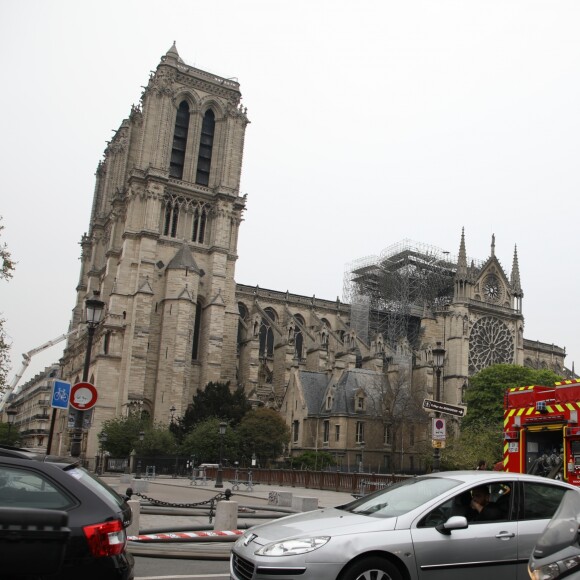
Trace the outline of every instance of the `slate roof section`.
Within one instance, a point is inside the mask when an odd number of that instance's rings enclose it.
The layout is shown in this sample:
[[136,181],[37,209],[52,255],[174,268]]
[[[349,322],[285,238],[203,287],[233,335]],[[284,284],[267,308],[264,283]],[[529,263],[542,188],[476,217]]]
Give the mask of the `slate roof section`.
[[186,244],[183,244],[167,266],[166,270],[173,269],[185,269],[199,274],[200,270],[189,248]]
[[302,387],[302,391],[309,415],[313,414],[315,415],[319,413],[321,408],[321,404],[325,399],[325,395],[330,376],[324,372],[299,371],[299,383]]
[[[302,388],[303,396],[307,406],[308,415],[350,415],[361,414],[355,411],[355,395],[361,388],[369,395],[376,400],[386,389],[385,378],[381,372],[362,369],[352,369],[343,371],[336,384],[326,372],[299,371],[299,383]],[[326,399],[329,394],[333,397],[332,409],[326,409]]]

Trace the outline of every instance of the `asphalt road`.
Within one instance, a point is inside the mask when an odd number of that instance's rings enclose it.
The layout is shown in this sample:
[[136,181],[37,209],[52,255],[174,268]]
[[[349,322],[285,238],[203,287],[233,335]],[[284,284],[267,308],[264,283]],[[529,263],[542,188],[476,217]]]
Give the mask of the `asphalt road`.
[[202,580],[229,579],[229,561],[221,561],[163,558],[135,557],[135,580]]

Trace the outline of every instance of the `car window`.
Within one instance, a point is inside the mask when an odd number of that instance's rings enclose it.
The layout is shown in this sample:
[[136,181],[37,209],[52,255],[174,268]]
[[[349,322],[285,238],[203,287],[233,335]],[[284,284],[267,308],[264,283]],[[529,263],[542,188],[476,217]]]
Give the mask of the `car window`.
[[72,477],[79,481],[84,485],[89,488],[109,505],[115,508],[122,507],[125,500],[115,491],[101,480],[83,468],[78,467],[74,467],[66,468],[65,471]]
[[[465,490],[433,509],[418,522],[418,527],[434,527],[443,523],[453,516],[464,516],[468,522],[474,524],[493,521],[502,521],[510,519],[512,504],[512,492],[514,485],[510,482],[501,482],[475,486],[469,490]],[[485,505],[478,511],[472,500],[481,501],[482,494],[485,498]]]
[[341,508],[354,513],[384,518],[400,516],[433,499],[445,492],[460,484],[460,482],[452,479],[432,477],[407,480],[354,501]]
[[523,500],[523,511],[521,519],[527,520],[538,519],[551,519],[559,505],[566,490],[566,488],[548,484],[532,482],[524,482],[523,487],[524,491]]
[[67,509],[76,503],[66,492],[55,486],[44,474],[27,469],[10,466],[0,465],[0,507],[40,508],[53,509]]

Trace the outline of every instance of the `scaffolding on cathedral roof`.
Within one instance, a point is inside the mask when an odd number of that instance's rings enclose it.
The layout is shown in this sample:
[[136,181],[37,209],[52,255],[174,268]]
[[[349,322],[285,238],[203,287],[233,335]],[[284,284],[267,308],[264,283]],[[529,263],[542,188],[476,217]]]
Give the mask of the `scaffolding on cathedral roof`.
[[[454,278],[457,267],[457,257],[435,246],[405,239],[384,249],[379,256],[363,257],[348,264],[344,277],[343,300],[351,305],[351,325],[365,342],[378,333],[382,334],[386,342],[393,348],[403,339],[407,339],[412,347],[417,347],[421,328],[421,318],[446,306],[453,298]],[[481,263],[473,263],[475,267],[480,267]]]

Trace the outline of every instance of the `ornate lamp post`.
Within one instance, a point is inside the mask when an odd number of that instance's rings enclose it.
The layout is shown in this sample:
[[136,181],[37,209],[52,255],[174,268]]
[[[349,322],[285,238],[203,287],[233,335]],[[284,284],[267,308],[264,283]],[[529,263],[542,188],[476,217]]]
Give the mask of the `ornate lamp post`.
[[139,450],[139,457],[137,460],[136,479],[141,477],[141,462],[142,444],[145,435],[144,431],[140,431],[139,434],[139,443],[140,441]]
[[[435,399],[438,403],[441,398],[441,374],[444,363],[445,351],[440,342],[436,342],[436,347],[432,350],[433,358],[433,365],[436,375],[436,394]],[[434,447],[433,452],[433,467],[432,471],[436,472],[440,471],[440,450],[438,447]],[[437,418],[440,417],[440,413],[436,412],[435,414]]]
[[14,423],[18,412],[13,406],[9,406],[5,411],[7,416],[8,428],[8,444],[11,444],[11,430],[12,426]]
[[[175,415],[177,409],[173,404],[169,410],[170,412],[170,430],[173,434],[175,437],[175,428],[176,428],[174,423]],[[172,477],[175,478],[177,477],[178,467],[178,458],[177,451],[175,457],[174,471]]]
[[225,434],[228,423],[222,422],[219,425],[220,444],[219,463],[216,479],[215,488],[223,488],[223,479],[222,462],[223,442],[223,438]]
[[[85,305],[86,311],[86,321],[88,333],[82,379],[83,383],[88,381],[91,354],[93,339],[95,331],[101,320],[105,305],[105,303],[96,298],[86,299]],[[80,457],[81,451],[83,424],[84,411],[77,411],[75,418],[73,436],[71,444],[71,457]]]
[[100,455],[99,474],[101,475],[105,472],[104,465],[105,450],[104,448],[107,441],[108,437],[107,433],[101,432],[98,437],[100,445]]

